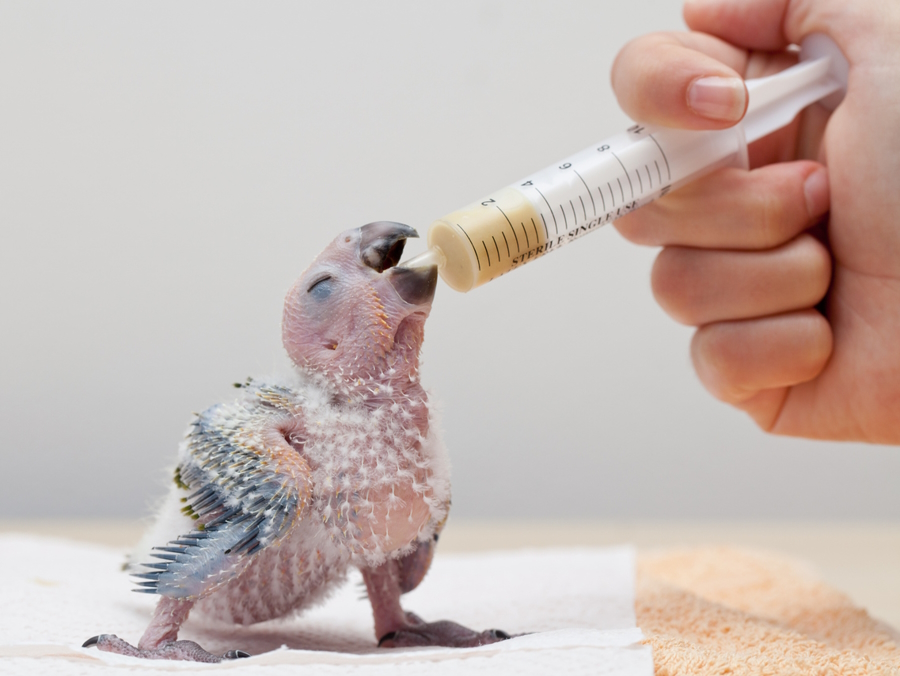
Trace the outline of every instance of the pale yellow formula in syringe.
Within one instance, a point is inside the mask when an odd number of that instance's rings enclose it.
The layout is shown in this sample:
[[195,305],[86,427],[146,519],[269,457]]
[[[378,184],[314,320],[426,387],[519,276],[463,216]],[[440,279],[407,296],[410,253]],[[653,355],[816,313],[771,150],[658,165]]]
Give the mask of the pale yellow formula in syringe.
[[441,277],[451,288],[464,293],[559,248],[701,176],[724,166],[748,167],[746,145],[786,125],[806,106],[818,100],[832,108],[840,102],[847,83],[847,62],[834,43],[821,33],[804,39],[799,64],[773,76],[746,81],[749,96],[748,109],[740,125],[721,131],[690,131],[634,125],[625,132],[605,140],[436,221],[428,228],[428,250],[404,263],[405,268],[437,263]]

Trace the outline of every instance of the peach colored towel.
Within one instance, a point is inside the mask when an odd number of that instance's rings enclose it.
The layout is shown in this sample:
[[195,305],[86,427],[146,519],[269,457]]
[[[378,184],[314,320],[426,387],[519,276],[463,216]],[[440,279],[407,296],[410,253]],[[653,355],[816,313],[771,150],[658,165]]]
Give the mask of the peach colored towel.
[[797,561],[770,554],[725,548],[706,548],[645,553],[639,557],[636,597],[637,622],[653,651],[656,676],[683,674],[699,675],[788,674],[900,674],[900,632],[870,617],[864,610],[853,605],[849,598],[821,581],[811,569]]

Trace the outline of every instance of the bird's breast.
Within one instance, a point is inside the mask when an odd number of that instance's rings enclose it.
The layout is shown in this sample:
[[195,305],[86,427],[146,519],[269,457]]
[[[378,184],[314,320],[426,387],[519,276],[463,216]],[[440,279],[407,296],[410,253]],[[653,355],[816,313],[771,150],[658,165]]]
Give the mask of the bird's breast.
[[404,548],[420,536],[434,516],[435,498],[434,474],[426,440],[428,419],[387,409],[373,413],[346,413],[326,425],[314,425],[315,430],[306,445],[305,452],[313,468],[314,494],[311,508],[334,542],[349,550],[354,559],[362,559],[370,565],[381,561],[392,552]]

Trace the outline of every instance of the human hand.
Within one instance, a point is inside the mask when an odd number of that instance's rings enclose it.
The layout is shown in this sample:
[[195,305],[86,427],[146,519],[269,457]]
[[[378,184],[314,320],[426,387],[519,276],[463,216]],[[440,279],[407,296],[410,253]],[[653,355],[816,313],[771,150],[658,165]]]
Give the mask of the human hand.
[[900,125],[900,3],[869,0],[688,0],[683,13],[692,32],[647,35],[624,46],[613,67],[612,82],[622,108],[637,121],[691,129],[723,129],[738,121],[746,108],[746,91],[737,77],[759,77],[784,69],[797,59],[786,47],[817,31],[828,34],[839,46],[850,64],[848,93],[832,115],[819,105],[812,106],[790,125],[750,146],[751,171],[726,169],[707,176],[617,221],[615,226],[631,242],[664,247],[654,266],[651,283],[658,302],[675,320],[698,327],[690,350],[699,379],[714,396],[748,413],[765,431],[813,438],[900,443]]

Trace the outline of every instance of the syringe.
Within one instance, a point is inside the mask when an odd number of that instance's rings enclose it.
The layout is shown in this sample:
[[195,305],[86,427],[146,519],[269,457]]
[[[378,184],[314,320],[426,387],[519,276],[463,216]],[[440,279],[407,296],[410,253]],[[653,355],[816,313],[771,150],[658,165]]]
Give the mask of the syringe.
[[818,100],[834,109],[846,90],[848,64],[836,44],[824,34],[813,34],[804,39],[798,64],[775,75],[746,81],[749,98],[747,113],[739,125],[720,131],[689,131],[635,124],[625,132],[609,138],[434,222],[427,233],[428,250],[404,263],[405,268],[437,263],[441,277],[451,288],[464,293],[559,248],[713,170],[728,166],[748,168],[747,145],[786,125],[805,107]]

